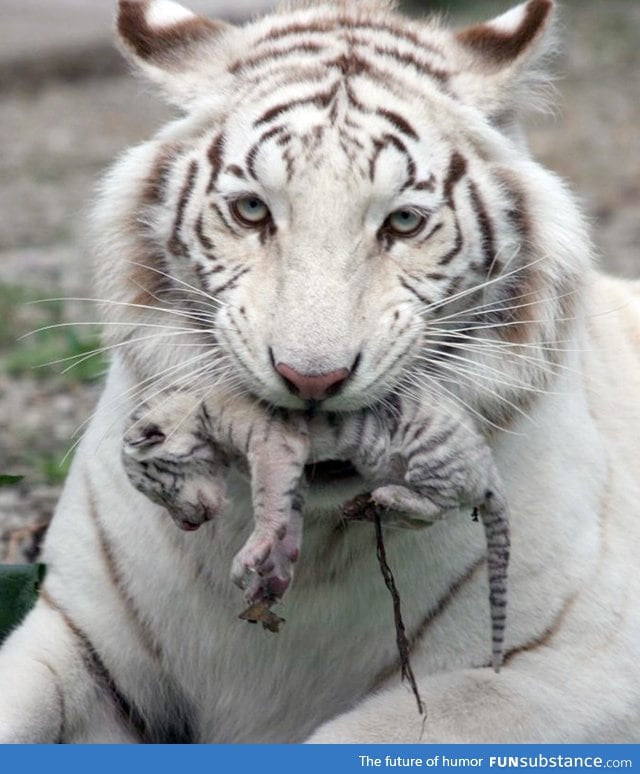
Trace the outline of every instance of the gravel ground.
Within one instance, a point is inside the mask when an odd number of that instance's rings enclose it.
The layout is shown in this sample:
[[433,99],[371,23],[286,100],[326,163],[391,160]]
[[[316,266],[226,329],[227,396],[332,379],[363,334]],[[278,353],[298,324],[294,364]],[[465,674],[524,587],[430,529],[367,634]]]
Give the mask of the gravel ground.
[[[57,302],[41,305],[24,304],[38,298],[90,295],[90,277],[82,233],[86,208],[100,173],[121,150],[147,136],[170,114],[141,84],[124,75],[115,57],[96,62],[82,47],[80,33],[75,29],[65,50],[41,43],[42,54],[25,56],[0,43],[0,97],[3,119],[0,125],[0,315],[0,473],[24,474],[22,483],[0,490],[0,560],[20,561],[34,558],[34,542],[29,528],[48,522],[68,464],[60,464],[77,430],[89,416],[98,395],[103,364],[62,375],[63,366],[34,370],[33,365],[81,353],[96,342],[96,333],[90,327],[76,326],[68,336],[57,329],[15,343],[19,336],[42,325],[93,320],[91,308],[85,304]],[[633,0],[588,1],[570,3],[563,10],[563,38],[567,50],[556,65],[557,110],[554,117],[537,118],[529,135],[536,155],[567,179],[581,197],[594,225],[594,235],[605,269],[626,277],[640,277],[640,3]],[[20,34],[19,8],[37,7],[37,0],[0,0],[8,12],[12,39]],[[91,39],[104,32],[104,23],[90,18]],[[504,8],[504,4],[478,2],[473,5],[476,18],[485,7]],[[99,39],[94,51],[109,51],[104,38]],[[83,0],[64,0],[68,4],[89,7]]]

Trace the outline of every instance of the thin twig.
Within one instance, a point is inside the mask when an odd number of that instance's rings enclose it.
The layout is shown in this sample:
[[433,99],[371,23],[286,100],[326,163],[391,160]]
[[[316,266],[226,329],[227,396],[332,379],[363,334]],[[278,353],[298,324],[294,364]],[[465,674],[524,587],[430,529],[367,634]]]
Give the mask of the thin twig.
[[396,641],[400,659],[402,680],[407,679],[417,702],[418,710],[421,715],[426,714],[424,706],[409,659],[410,647],[402,617],[400,596],[396,586],[393,574],[387,562],[383,539],[381,519],[379,509],[372,503],[373,518],[376,537],[376,553],[383,578],[392,598],[396,633]]

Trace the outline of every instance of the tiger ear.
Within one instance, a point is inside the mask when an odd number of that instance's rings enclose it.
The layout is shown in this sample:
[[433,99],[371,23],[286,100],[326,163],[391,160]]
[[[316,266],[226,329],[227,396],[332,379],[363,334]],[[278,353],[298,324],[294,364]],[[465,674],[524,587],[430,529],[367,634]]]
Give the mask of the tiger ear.
[[460,30],[455,35],[463,65],[463,72],[460,79],[460,96],[493,116],[514,115],[520,107],[526,107],[534,102],[536,97],[536,86],[549,80],[540,64],[553,49],[552,22],[555,4],[553,0],[528,0],[492,20]]
[[208,81],[215,74],[217,62],[222,67],[225,56],[226,43],[235,28],[228,24],[198,16],[172,0],[119,0],[119,11],[117,21],[117,32],[121,49],[127,58],[148,77],[161,85],[173,101],[182,102],[196,95],[198,82]]

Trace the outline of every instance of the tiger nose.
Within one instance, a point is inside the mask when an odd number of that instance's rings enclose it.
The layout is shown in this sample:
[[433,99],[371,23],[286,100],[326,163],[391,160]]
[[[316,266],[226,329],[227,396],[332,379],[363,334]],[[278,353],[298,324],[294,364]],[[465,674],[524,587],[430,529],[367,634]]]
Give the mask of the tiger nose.
[[302,374],[285,363],[278,362],[275,366],[276,370],[282,376],[290,390],[298,394],[304,400],[321,400],[336,392],[352,372],[347,368],[341,368],[324,374]]

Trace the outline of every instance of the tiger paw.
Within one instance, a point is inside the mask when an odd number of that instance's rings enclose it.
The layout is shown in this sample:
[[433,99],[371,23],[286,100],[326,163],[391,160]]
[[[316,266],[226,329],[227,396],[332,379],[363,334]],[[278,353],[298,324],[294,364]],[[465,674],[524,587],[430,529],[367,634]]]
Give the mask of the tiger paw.
[[194,410],[193,398],[177,393],[154,405],[143,404],[132,414],[123,440],[122,457],[123,465],[132,485],[149,499],[165,508],[180,528],[186,531],[193,531],[223,511],[226,504],[224,475],[227,464],[223,454],[214,446],[207,433],[201,405]]
[[297,530],[291,529],[285,523],[278,527],[270,528],[268,532],[254,532],[232,562],[231,576],[234,583],[245,590],[245,599],[251,603],[260,602],[270,605],[280,601],[290,585],[293,575],[293,568],[299,557],[300,551],[300,536]]

